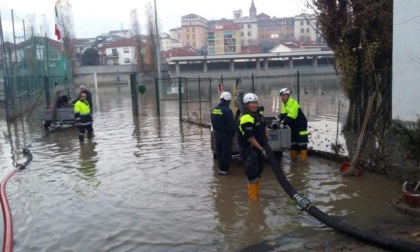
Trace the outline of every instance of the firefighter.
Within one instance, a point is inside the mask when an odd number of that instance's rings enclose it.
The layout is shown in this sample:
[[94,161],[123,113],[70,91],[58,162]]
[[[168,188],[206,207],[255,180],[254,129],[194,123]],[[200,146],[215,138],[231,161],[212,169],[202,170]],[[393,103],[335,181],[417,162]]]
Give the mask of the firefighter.
[[245,110],[239,120],[239,130],[238,139],[241,150],[241,154],[245,161],[245,171],[248,181],[248,194],[250,199],[254,200],[258,199],[259,195],[260,180],[263,169],[263,161],[267,156],[264,148],[269,138],[266,122],[264,118],[260,113],[258,106],[258,96],[252,93],[248,93],[244,95],[243,101],[245,108]]
[[75,103],[74,108],[74,114],[76,123],[75,123],[79,130],[79,139],[81,142],[84,141],[84,136],[86,130],[87,132],[87,137],[88,139],[92,138],[93,134],[93,119],[91,114],[90,105],[87,100],[87,94],[85,93],[81,93],[80,92],[78,101]]
[[291,130],[291,147],[290,156],[292,160],[297,160],[299,153],[301,160],[306,160],[307,156],[308,133],[307,128],[307,119],[304,114],[300,107],[299,103],[290,96],[290,90],[286,88],[282,88],[279,92],[281,98],[282,104],[281,110],[279,115],[279,119],[283,127],[284,126],[288,125]]
[[216,145],[218,164],[218,175],[228,175],[229,171],[232,154],[232,147],[233,137],[236,131],[233,116],[233,112],[229,107],[232,97],[230,93],[225,91],[221,94],[220,99],[220,103],[212,109],[211,114],[211,122],[214,132]]

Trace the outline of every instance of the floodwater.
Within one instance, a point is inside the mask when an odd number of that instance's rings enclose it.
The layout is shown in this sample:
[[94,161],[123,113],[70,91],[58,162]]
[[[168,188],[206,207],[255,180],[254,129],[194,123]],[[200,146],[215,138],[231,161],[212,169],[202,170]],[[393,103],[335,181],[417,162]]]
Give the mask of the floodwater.
[[[293,238],[286,238],[284,248],[298,248],[307,242],[339,239],[342,235],[335,232],[304,212],[298,211],[279,184],[269,165],[265,165],[262,179],[260,201],[250,202],[247,196],[247,183],[240,160],[232,162],[230,176],[217,176],[217,165],[210,149],[210,129],[179,122],[176,102],[165,102],[160,105],[164,115],[159,118],[155,115],[154,100],[149,96],[140,96],[140,117],[133,117],[129,89],[109,87],[93,93],[95,138],[79,144],[77,128],[70,128],[44,136],[41,121],[34,115],[6,124],[3,118],[0,122],[1,135],[0,150],[1,178],[5,177],[16,162],[24,160],[20,150],[27,145],[33,154],[33,160],[27,168],[15,174],[7,184],[7,194],[13,215],[14,233],[14,251],[224,251],[235,251],[263,241],[293,234]],[[314,205],[331,215],[361,229],[366,229],[389,225],[407,223],[411,220],[393,209],[391,199],[399,194],[400,184],[383,176],[366,172],[360,177],[341,177],[338,171],[341,164],[310,156],[306,162],[291,162],[286,152],[280,162],[286,175],[296,190],[307,195]]]

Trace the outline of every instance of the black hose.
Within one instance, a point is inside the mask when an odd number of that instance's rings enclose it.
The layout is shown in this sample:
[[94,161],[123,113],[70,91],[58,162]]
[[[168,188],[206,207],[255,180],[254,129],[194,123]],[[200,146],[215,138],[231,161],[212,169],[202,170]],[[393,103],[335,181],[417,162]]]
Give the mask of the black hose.
[[20,170],[25,169],[29,164],[32,161],[33,157],[33,156],[28,148],[24,148],[23,151],[24,156],[25,154],[26,160],[23,164],[19,164],[19,162],[16,166],[16,168],[18,168]]
[[301,195],[294,189],[285,176],[269,144],[265,148],[269,161],[276,176],[280,184],[291,199],[295,201],[299,209],[305,211],[326,225],[336,230],[365,242],[388,250],[397,251],[420,251],[420,244],[397,240],[392,238],[382,236],[369,232],[358,229],[347,224],[326,214],[312,204],[309,199]]

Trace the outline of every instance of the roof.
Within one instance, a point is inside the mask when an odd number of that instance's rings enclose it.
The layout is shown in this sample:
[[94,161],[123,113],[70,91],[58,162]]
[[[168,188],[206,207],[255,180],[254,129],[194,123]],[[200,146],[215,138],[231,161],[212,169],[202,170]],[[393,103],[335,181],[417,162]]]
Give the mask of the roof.
[[61,48],[61,42],[48,38],[44,37],[34,36],[24,41],[17,44],[18,47],[27,46],[31,46],[33,43],[33,39],[35,39],[35,43],[38,44],[42,45],[46,42],[45,41],[46,38],[49,45],[50,46],[56,48]]
[[193,50],[183,47],[179,47],[181,48],[173,48],[163,52],[162,54],[162,58],[178,57],[193,56],[199,56],[199,54]]
[[264,13],[261,13],[256,16],[259,18],[270,18],[270,16]]
[[252,54],[261,53],[261,50],[259,46],[255,45],[251,46],[243,46],[242,45],[240,54]]
[[109,44],[104,47],[106,48],[110,48],[125,47],[134,46],[134,43],[132,39],[124,38],[117,40],[112,42]]
[[240,30],[240,25],[238,24],[225,24],[221,25],[215,25],[215,27],[208,30],[208,31],[212,32],[210,31],[217,31],[234,30]]

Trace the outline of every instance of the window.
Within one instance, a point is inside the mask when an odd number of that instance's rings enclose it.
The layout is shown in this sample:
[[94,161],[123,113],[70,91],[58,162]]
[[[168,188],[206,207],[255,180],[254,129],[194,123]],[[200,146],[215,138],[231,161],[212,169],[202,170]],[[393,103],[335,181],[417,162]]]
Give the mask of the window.
[[129,48],[128,47],[124,47],[124,49],[123,47],[124,53],[129,53]]
[[112,49],[112,56],[117,56],[118,54],[117,53],[117,49]]
[[251,32],[249,30],[248,32],[248,36],[251,36]]
[[193,33],[195,30],[195,28],[193,26],[192,29]]
[[304,28],[301,28],[300,33],[304,33]]
[[124,58],[124,63],[130,63],[130,58]]
[[309,25],[309,21],[306,21],[306,24]]
[[310,29],[308,27],[306,30],[306,33],[310,33]]
[[251,24],[248,24],[248,28],[251,28]]
[[195,35],[193,35],[193,39],[195,39]]
[[300,24],[303,25],[304,25],[304,21],[301,21]]
[[242,38],[244,36],[244,32],[242,30],[241,35]]

